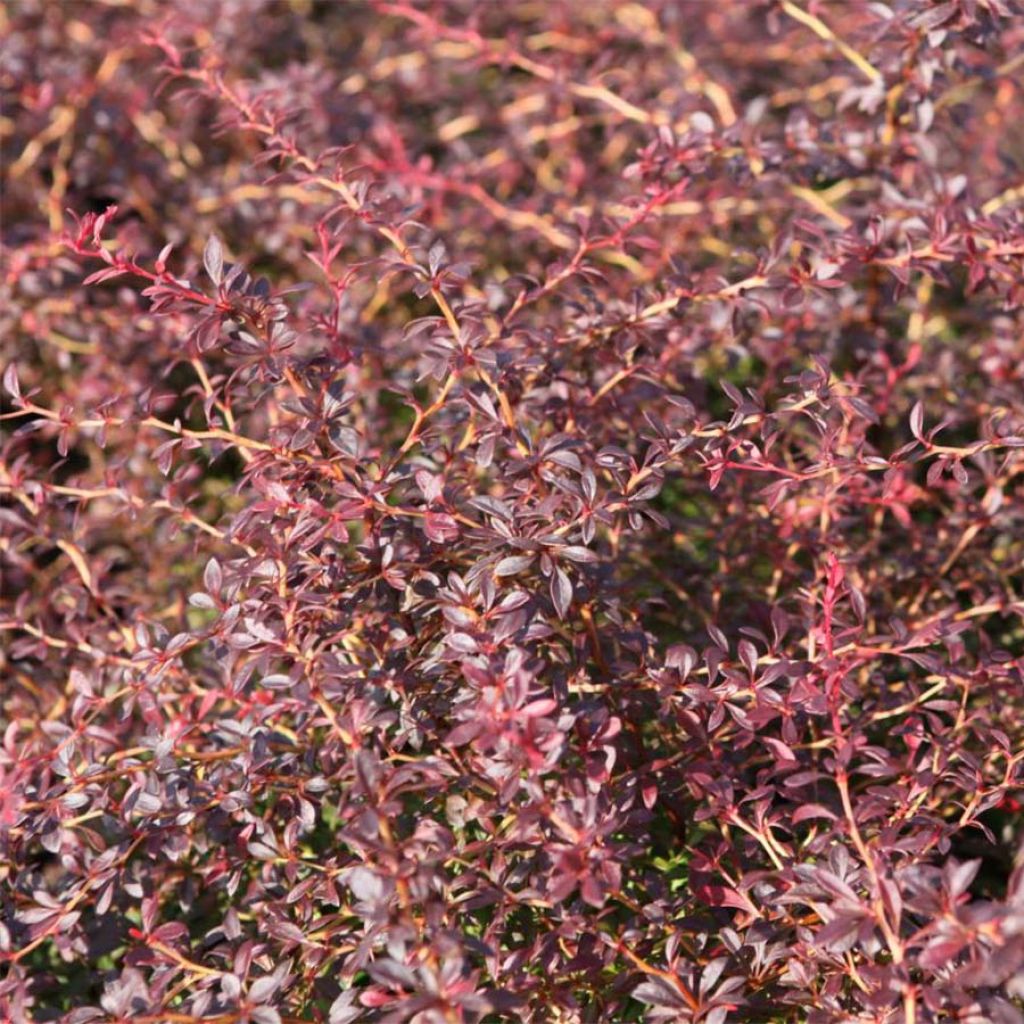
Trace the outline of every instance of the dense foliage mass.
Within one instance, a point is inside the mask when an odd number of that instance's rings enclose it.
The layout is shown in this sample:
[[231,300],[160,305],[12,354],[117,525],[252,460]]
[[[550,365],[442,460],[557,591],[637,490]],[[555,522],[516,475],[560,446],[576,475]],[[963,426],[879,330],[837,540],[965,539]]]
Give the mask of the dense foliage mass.
[[19,2],[2,7],[4,434],[0,461],[3,675],[0,757],[0,1016],[3,1020],[283,1024],[691,1021],[1021,1022],[1024,990],[1024,866],[1016,862],[1024,752],[1024,10],[1012,0],[561,0]]

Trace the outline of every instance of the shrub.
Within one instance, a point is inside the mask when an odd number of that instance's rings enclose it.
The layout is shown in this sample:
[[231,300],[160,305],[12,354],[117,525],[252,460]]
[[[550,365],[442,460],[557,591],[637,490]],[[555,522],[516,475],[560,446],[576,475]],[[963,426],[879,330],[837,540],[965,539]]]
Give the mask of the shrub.
[[2,473],[4,674],[0,815],[0,1013],[8,1020],[281,1022],[1020,1021],[1024,982],[1024,868],[1015,864],[1024,745],[1024,368],[1023,10],[1011,0],[853,2],[321,2],[21,3],[6,8],[3,322],[7,357]]

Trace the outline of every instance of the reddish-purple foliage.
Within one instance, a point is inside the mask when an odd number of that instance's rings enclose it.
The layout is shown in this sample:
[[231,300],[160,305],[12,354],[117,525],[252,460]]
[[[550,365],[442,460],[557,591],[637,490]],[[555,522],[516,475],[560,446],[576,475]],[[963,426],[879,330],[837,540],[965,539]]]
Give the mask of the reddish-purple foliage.
[[0,1015],[3,1019],[241,1024],[693,1021],[1021,1022],[1024,990],[1024,867],[1015,862],[1024,742],[1024,9],[1014,0],[561,0],[21,2],[2,10],[5,433],[0,451],[3,709],[0,773]]

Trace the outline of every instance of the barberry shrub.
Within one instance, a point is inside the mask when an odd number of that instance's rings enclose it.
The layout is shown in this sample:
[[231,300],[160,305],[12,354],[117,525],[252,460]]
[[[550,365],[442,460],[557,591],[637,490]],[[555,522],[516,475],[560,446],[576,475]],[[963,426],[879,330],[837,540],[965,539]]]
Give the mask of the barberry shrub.
[[1024,990],[1024,868],[1016,859],[1024,749],[1024,10],[1013,0],[558,0],[18,2],[3,8],[3,373],[0,826],[0,1016],[9,1021],[283,1024],[691,1021],[1021,1022]]

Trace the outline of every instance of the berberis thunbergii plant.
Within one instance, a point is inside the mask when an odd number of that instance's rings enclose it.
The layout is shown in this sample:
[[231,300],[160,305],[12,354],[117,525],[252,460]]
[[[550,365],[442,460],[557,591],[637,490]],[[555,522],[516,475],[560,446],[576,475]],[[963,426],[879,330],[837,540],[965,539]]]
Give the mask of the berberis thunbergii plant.
[[17,0],[1,8],[4,435],[1,443],[0,1019],[168,1024],[811,1022],[1024,1022],[1024,869],[1018,859],[1024,752],[1024,8],[1014,0],[348,0]]

